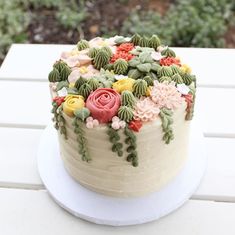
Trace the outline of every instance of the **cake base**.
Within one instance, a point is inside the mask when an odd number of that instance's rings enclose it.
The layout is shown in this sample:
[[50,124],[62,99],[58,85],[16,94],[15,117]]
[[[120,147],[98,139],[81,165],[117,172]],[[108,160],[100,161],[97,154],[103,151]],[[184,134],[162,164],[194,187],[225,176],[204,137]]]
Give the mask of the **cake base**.
[[181,172],[167,185],[159,191],[143,197],[135,198],[118,198],[106,196],[89,190],[78,183],[65,171],[62,160],[60,156],[57,133],[55,129],[50,124],[43,132],[38,150],[38,167],[41,178],[45,186],[52,197],[59,205],[72,214],[78,217],[94,223],[116,226],[133,225],[149,222],[160,218],[168,214],[176,209],[189,199],[198,186],[203,175],[206,167],[207,160],[204,149],[203,136],[194,120],[192,123],[190,137],[189,155],[186,163]]

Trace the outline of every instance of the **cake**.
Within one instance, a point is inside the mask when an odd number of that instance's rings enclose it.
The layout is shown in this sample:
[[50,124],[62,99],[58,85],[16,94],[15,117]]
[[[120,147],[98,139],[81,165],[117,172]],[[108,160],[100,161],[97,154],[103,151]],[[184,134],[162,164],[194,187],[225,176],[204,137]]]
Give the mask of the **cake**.
[[54,125],[58,132],[60,151],[64,166],[69,175],[86,188],[105,195],[117,197],[140,197],[159,190],[168,184],[179,174],[187,159],[189,142],[190,120],[192,119],[195,99],[196,79],[188,65],[184,64],[171,48],[163,45],[157,35],[146,37],[135,34],[131,37],[116,36],[109,38],[98,37],[88,41],[83,39],[78,42],[71,51],[61,53],[61,57],[54,64],[52,70],[48,76],[52,98],[52,109]]

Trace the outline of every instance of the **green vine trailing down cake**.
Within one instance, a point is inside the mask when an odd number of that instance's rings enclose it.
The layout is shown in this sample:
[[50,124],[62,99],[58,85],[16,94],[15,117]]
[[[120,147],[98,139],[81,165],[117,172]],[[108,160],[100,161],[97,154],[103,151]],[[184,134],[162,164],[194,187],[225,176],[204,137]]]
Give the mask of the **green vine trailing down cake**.
[[196,80],[189,66],[183,63],[173,50],[167,46],[162,45],[160,39],[155,35],[149,38],[135,34],[131,38],[119,36],[105,39],[100,37],[95,38],[89,41],[81,39],[71,51],[62,53],[60,59],[54,63],[52,70],[48,75],[53,102],[53,120],[58,133],[61,156],[67,171],[72,177],[82,185],[96,192],[117,197],[137,197],[159,190],[173,179],[181,170],[187,158],[189,135],[189,127],[193,114],[195,96]]

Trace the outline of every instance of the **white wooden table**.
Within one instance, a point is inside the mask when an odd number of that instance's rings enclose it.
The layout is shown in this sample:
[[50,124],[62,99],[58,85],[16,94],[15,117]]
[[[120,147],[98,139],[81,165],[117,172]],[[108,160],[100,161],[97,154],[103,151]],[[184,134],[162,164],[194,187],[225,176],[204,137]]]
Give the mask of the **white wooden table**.
[[37,171],[36,154],[41,133],[51,118],[50,111],[51,107],[47,79],[47,75],[53,63],[59,56],[61,51],[70,49],[72,45],[29,45],[13,44],[0,70],[0,215],[0,235],[49,235],[80,234],[84,235],[97,234],[107,235],[114,234],[127,234],[196,235],[231,235],[235,235],[235,89],[235,49],[212,49],[174,48],[178,55],[191,66],[198,79],[196,114],[201,121],[204,134],[209,161],[208,168],[202,183],[197,191],[185,205],[173,213],[155,222],[137,226],[123,227],[111,227],[92,224],[74,217],[62,209],[50,198],[41,181]]

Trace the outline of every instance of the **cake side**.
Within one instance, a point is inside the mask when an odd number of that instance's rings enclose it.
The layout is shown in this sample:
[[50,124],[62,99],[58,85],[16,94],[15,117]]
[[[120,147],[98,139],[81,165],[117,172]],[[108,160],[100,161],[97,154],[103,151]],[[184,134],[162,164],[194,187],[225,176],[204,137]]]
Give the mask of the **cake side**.
[[176,56],[174,51],[167,46],[162,45],[159,38],[155,35],[150,38],[136,34],[129,38],[118,36],[106,39],[102,38],[95,38],[89,41],[81,40],[72,51],[62,53],[60,60],[55,63],[49,77],[52,99],[55,126],[58,132],[61,154],[66,169],[73,178],[86,187],[97,192],[112,196],[128,197],[141,196],[159,190],[174,178],[183,166],[187,156],[190,120],[192,119],[194,107],[196,86],[196,80],[189,66],[181,62],[180,58]]
[[[87,147],[89,152],[92,157],[92,161],[88,164],[82,160],[81,155],[78,154],[79,150],[77,144],[76,135],[73,130],[72,119],[65,115],[67,134],[69,139],[65,140],[59,133],[59,138],[61,153],[66,169],[72,177],[86,187],[92,190],[106,195],[126,197],[141,196],[158,190],[174,178],[183,166],[187,156],[187,152],[189,128],[189,122],[185,122],[184,117],[186,104],[184,103],[175,113],[173,117],[174,125],[173,124],[175,138],[170,145],[166,145],[162,140],[162,130],[160,118],[157,120],[144,126],[138,134],[136,134],[137,140],[137,145],[138,159],[139,163],[138,167],[130,167],[130,163],[126,161],[127,153],[119,159],[114,152],[110,151],[111,147],[107,134],[107,128],[105,125],[92,129],[87,129],[84,124],[83,127],[87,141]],[[120,134],[121,142],[126,138],[122,130]]]

